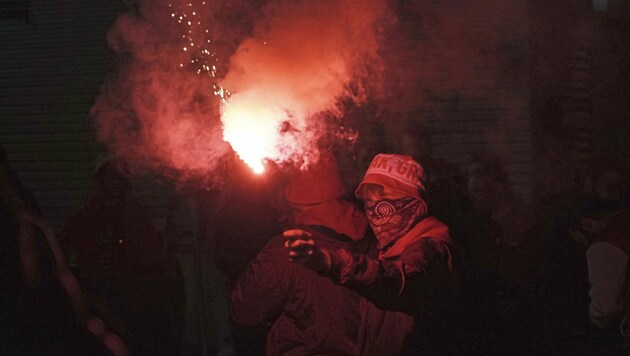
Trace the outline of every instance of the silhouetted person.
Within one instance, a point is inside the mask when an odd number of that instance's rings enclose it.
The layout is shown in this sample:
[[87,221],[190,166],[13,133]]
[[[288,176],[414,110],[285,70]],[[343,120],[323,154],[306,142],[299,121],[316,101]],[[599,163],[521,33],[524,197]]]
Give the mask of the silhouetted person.
[[494,238],[488,231],[489,221],[476,211],[468,191],[468,183],[466,174],[457,170],[446,162],[431,161],[434,172],[430,175],[430,179],[427,183],[428,203],[430,213],[445,223],[453,240],[453,250],[458,261],[454,266],[458,279],[454,302],[450,310],[452,321],[451,333],[452,337],[452,354],[485,354],[493,344],[493,323],[497,305],[498,279],[496,272],[497,249]]
[[621,166],[605,155],[595,154],[588,166],[575,180],[567,182],[566,189],[560,191],[558,195],[549,197],[540,209],[543,216],[540,220],[544,225],[545,250],[538,287],[538,296],[537,309],[540,313],[540,326],[546,336],[544,344],[550,352],[593,353],[606,338],[606,334],[596,333],[589,319],[589,285],[586,251],[609,217],[616,211],[618,202],[610,201],[600,194],[609,195],[601,189],[608,185],[603,183],[607,180],[605,172],[611,167],[617,171]]
[[[281,234],[270,240],[250,264],[234,285],[231,298],[230,312],[235,322],[245,325],[262,325],[268,327],[266,339],[266,355],[355,355],[359,349],[357,338],[361,317],[359,309],[359,295],[353,291],[341,286],[309,269],[289,261],[288,252],[284,245],[286,240]],[[334,158],[327,154],[323,154],[318,163],[309,165],[305,171],[298,171],[292,174],[284,195],[291,208],[289,219],[292,227],[303,229],[320,246],[332,249],[344,249],[367,254],[373,240],[367,237],[368,224],[364,214],[355,204],[342,198],[346,190],[338,172]]]
[[533,228],[533,222],[531,210],[528,204],[514,193],[510,187],[508,166],[504,158],[489,152],[483,152],[473,155],[468,174],[468,190],[474,211],[469,225],[476,241],[485,241],[485,249],[475,251],[481,260],[491,284],[479,285],[478,288],[488,288],[491,294],[487,295],[493,310],[488,321],[490,335],[489,350],[499,353],[521,352],[532,344],[532,338],[537,331],[530,316],[535,290],[536,274],[539,256],[538,242],[540,238]]
[[596,328],[594,335],[601,338],[593,338],[595,352],[617,353],[623,347],[623,354],[630,354],[630,326],[627,321],[630,316],[630,291],[628,287],[630,275],[630,209],[621,205],[625,179],[625,168],[621,162],[608,157],[598,158],[591,169],[591,176],[587,177],[585,188],[588,199],[587,209],[580,220],[580,232],[576,231],[577,238],[583,239],[587,249],[586,253],[590,286],[589,291],[589,312],[590,320]]
[[129,345],[133,353],[142,354],[159,354],[167,351],[159,344],[167,339],[166,332],[169,321],[163,305],[164,299],[160,285],[162,278],[162,246],[155,228],[140,206],[132,198],[129,193],[129,180],[124,174],[118,162],[110,157],[104,156],[98,163],[94,173],[94,192],[86,204],[68,218],[61,233],[62,243],[72,266],[89,296],[90,301],[107,324],[113,328]]
[[0,145],[0,311],[0,355],[72,355],[76,354],[105,355],[112,353],[119,355],[126,355],[126,348],[117,336],[109,332],[104,325],[97,334],[90,330],[88,321],[99,322],[88,313],[86,300],[79,285],[65,263],[65,259],[52,229],[42,216],[36,201],[28,189],[22,184],[13,170],[9,166],[5,152]]

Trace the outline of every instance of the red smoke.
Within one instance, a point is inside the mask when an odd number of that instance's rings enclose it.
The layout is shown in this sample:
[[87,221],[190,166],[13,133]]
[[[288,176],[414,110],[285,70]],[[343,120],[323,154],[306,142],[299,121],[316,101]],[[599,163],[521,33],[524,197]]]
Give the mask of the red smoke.
[[[229,69],[220,86],[232,94],[222,109],[222,120],[225,131],[224,136],[240,156],[250,165],[257,165],[263,158],[279,162],[308,160],[312,156],[316,156],[318,142],[322,137],[334,134],[340,125],[343,112],[341,99],[349,99],[359,103],[364,101],[370,72],[375,79],[380,69],[380,59],[378,54],[380,29],[387,15],[386,1],[322,0],[281,0],[268,3],[262,10],[263,17],[255,24],[252,37],[243,41],[230,59]],[[323,117],[334,118],[331,123]],[[281,130],[288,127],[292,130]]]
[[[212,185],[220,181],[219,173],[223,161],[231,151],[224,139],[243,138],[240,128],[254,129],[244,140],[251,144],[259,138],[272,139],[266,148],[251,146],[250,151],[262,153],[261,160],[292,161],[311,155],[321,137],[347,132],[340,128],[343,109],[340,100],[350,99],[360,103],[364,100],[368,78],[378,78],[379,26],[386,16],[386,1],[322,0],[287,0],[269,1],[262,7],[253,6],[251,2],[207,2],[199,0],[166,3],[153,1],[140,2],[138,12],[120,15],[108,34],[108,43],[120,61],[116,70],[105,84],[91,111],[97,127],[97,137],[115,155],[127,161],[136,172],[155,172],[168,175],[182,182],[199,181]],[[223,89],[230,93],[229,100],[222,105],[214,92]],[[242,150],[232,139],[231,147],[240,154]],[[218,87],[216,77],[225,74]],[[245,33],[251,33],[250,38],[242,38]],[[240,33],[239,46],[234,42]],[[227,53],[232,53],[228,66]]]
[[214,173],[220,168],[229,148],[223,141],[218,113],[218,101],[213,92],[214,79],[211,72],[205,69],[213,64],[209,44],[210,37],[197,22],[208,22],[209,10],[201,6],[170,6],[161,2],[153,2],[141,7],[138,14],[122,14],[107,34],[109,47],[118,55],[119,66],[102,88],[102,93],[90,111],[96,123],[98,139],[106,145],[109,151],[128,162],[134,173],[161,173],[183,182],[201,182],[210,186],[218,182],[218,177]]

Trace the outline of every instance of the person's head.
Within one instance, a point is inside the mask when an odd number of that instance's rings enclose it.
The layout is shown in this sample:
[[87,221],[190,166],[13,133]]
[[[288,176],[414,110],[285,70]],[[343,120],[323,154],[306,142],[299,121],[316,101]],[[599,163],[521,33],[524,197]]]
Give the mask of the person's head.
[[365,203],[366,213],[367,218],[377,237],[380,249],[386,249],[394,242],[405,234],[427,215],[427,206],[425,200],[426,191],[423,182],[425,176],[423,167],[410,156],[394,154],[377,154],[369,166],[363,179],[355,191],[356,197]]
[[106,197],[114,199],[122,199],[126,194],[129,187],[129,181],[126,175],[122,171],[120,166],[115,159],[108,155],[102,155],[97,158],[93,174],[96,191]]
[[469,169],[468,186],[468,190],[470,197],[476,208],[482,211],[490,211],[499,205],[501,200],[508,195],[508,173],[504,162],[500,157],[487,153],[473,155]]
[[284,194],[289,209],[285,210],[286,214],[281,218],[288,228],[297,225],[315,225],[324,226],[355,241],[363,239],[367,230],[367,219],[356,203],[349,200],[346,195],[348,191],[340,173],[338,164],[335,158],[329,153],[322,153],[318,162],[308,165],[305,170],[296,170],[289,178]]
[[346,192],[346,188],[339,173],[336,160],[330,153],[322,153],[318,161],[309,165],[304,170],[296,169],[290,176],[288,180],[288,184],[284,191],[284,197],[287,202],[293,211],[298,213],[307,211],[309,208],[330,200],[340,199]]
[[597,210],[606,210],[615,209],[619,204],[623,197],[626,176],[624,166],[622,161],[611,156],[605,155],[598,155],[593,157],[584,177],[582,189],[584,194],[587,199],[588,209]]
[[[390,197],[396,193],[401,196],[406,196],[413,197],[417,199],[424,199],[426,191],[424,184],[425,175],[423,167],[411,157],[406,155],[390,154],[381,153],[376,155],[371,162],[363,178],[355,192],[356,197],[364,201],[369,199],[374,200],[374,194]],[[383,188],[374,187],[374,185],[380,186]]]
[[580,217],[575,220],[575,224],[571,226],[570,233],[570,237],[577,243],[587,246],[595,239],[597,234],[605,225],[608,218],[618,210],[622,204],[625,172],[623,163],[621,160],[605,154],[595,154],[581,177],[582,200],[581,204],[577,206]]

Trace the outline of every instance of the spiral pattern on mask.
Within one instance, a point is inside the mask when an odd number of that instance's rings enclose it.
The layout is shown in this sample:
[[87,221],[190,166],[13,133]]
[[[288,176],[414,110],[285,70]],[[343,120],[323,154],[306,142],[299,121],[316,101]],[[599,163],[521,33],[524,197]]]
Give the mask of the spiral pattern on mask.
[[395,206],[391,202],[387,201],[378,201],[371,212],[373,212],[370,217],[374,225],[381,225],[387,222],[391,216],[396,210]]

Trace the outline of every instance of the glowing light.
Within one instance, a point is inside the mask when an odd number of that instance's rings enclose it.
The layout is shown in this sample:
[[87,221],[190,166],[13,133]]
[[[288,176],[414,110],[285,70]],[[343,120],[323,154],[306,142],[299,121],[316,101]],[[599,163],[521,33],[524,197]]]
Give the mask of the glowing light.
[[[280,155],[280,147],[282,140],[279,129],[281,124],[286,118],[286,113],[279,107],[270,106],[268,102],[257,100],[246,93],[242,93],[237,97],[232,97],[227,100],[223,101],[222,110],[223,134],[224,140],[229,143],[237,154],[255,173],[260,174],[264,172],[264,160],[269,159],[277,159]],[[220,96],[225,94],[222,88],[214,92]]]

